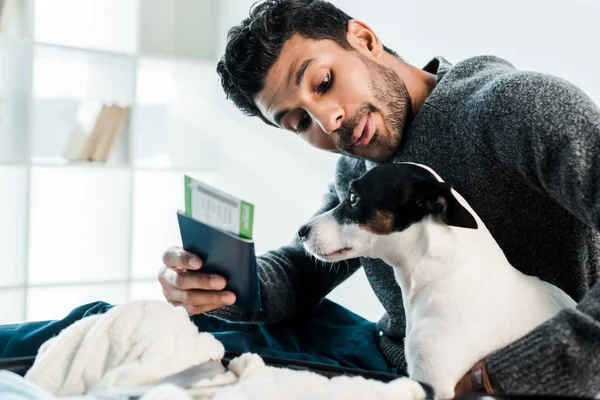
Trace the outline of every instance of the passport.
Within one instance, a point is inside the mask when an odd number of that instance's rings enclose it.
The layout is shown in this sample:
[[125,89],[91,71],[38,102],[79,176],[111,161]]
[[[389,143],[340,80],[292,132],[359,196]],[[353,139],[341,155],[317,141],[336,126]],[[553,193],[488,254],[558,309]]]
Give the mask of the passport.
[[204,262],[199,272],[217,274],[223,276],[227,282],[225,289],[233,292],[237,296],[234,305],[251,312],[261,311],[261,302],[257,263],[254,242],[252,238],[254,207],[251,203],[241,200],[186,175],[184,179],[185,185],[185,211],[178,210],[177,215],[183,249],[199,256]]

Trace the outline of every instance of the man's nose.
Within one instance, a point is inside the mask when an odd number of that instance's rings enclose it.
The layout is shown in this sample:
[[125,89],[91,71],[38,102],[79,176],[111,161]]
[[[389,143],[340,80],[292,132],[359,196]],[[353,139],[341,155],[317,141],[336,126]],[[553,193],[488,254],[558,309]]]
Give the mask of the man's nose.
[[344,117],[344,112],[342,108],[337,106],[316,113],[318,122],[324,132],[331,134],[340,128]]

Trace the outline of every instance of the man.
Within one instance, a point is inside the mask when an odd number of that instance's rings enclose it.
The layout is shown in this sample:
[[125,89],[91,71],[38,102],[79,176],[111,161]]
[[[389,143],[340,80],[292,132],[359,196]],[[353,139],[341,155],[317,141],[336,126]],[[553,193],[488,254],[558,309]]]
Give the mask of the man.
[[[579,302],[576,309],[566,310],[515,343],[498,350],[477,364],[459,384],[457,394],[472,391],[563,394],[593,396],[600,390],[600,286],[596,284],[600,262],[600,238],[597,230],[600,219],[600,111],[581,90],[562,80],[538,73],[518,71],[507,62],[493,57],[477,57],[452,65],[438,57],[421,69],[406,63],[384,45],[370,28],[330,4],[319,0],[272,0],[258,4],[247,19],[230,31],[225,55],[217,67],[225,93],[245,113],[300,136],[314,147],[343,154],[320,212],[333,208],[346,194],[349,182],[377,163],[411,161],[431,166],[465,197],[482,218],[516,268],[556,284]],[[201,330],[213,331],[229,350],[248,350],[380,370],[404,370],[403,342],[405,325],[401,293],[390,268],[378,260],[364,259],[326,266],[307,256],[296,237],[291,244],[258,257],[263,311],[252,315],[234,306],[234,294],[222,290],[226,284],[222,277],[203,274],[200,259],[175,247],[166,251],[159,277],[167,301],[185,307]],[[322,299],[334,288],[362,266],[387,313],[376,326]],[[32,354],[44,340],[78,318],[105,311],[104,303],[78,308],[64,320],[47,323],[30,323],[0,331],[1,357]]]
[[[583,395],[594,396],[600,389],[600,286],[596,283],[600,269],[600,238],[597,230],[600,218],[600,110],[582,91],[562,79],[538,73],[519,71],[506,61],[493,57],[476,57],[452,66],[442,58],[435,58],[422,69],[406,63],[384,45],[366,23],[355,20],[329,3],[317,0],[271,0],[257,5],[245,21],[230,30],[226,51],[217,68],[224,91],[242,112],[296,134],[318,149],[340,153],[335,180],[320,212],[333,208],[346,195],[349,182],[377,163],[407,161],[429,165],[454,186],[481,216],[513,265],[522,271],[556,284],[579,302],[577,309],[564,311],[517,342],[495,352],[466,373],[457,390],[458,394],[473,391]],[[403,343],[405,324],[400,290],[389,267],[374,259],[351,260],[347,265],[322,266],[305,254],[298,239],[291,244],[259,257],[263,312],[251,315],[233,306],[233,294],[220,291],[226,283],[222,278],[202,275],[200,259],[175,247],[165,252],[165,265],[158,275],[167,301],[184,306],[190,314],[206,313],[231,321],[254,323],[277,323],[319,308],[320,300],[362,265],[387,314],[376,324],[380,335],[376,348],[392,366],[404,368]]]

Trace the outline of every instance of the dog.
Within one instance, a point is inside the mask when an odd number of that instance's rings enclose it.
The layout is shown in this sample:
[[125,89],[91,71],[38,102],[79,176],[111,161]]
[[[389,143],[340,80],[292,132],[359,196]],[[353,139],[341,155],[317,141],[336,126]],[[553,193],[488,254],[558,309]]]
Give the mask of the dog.
[[428,166],[414,163],[398,163],[376,166],[351,183],[347,197],[334,209],[314,217],[298,231],[305,250],[316,258],[326,262],[332,262],[359,257],[379,258],[393,268],[395,277],[401,289],[406,319],[405,356],[409,378],[431,385],[439,398],[450,399],[454,397],[456,384],[473,365],[486,356],[518,339],[566,307],[575,307],[575,301],[559,288],[534,276],[525,275],[512,266],[482,221],[463,197]]

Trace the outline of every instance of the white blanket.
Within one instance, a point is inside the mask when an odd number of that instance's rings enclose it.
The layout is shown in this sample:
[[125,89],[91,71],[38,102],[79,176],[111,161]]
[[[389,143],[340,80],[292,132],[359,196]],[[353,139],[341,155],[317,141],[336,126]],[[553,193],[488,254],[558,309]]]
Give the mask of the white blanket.
[[[26,374],[26,379],[57,396],[100,395],[113,389],[146,385],[207,360],[220,360],[224,353],[223,345],[209,333],[199,333],[197,328],[190,320],[185,310],[160,301],[140,300],[113,307],[107,313],[88,317],[76,322],[42,345],[33,366]],[[353,399],[425,399],[425,392],[419,384],[406,378],[400,378],[388,384],[359,377],[341,377],[329,379],[315,373],[266,366],[259,356],[247,353],[231,361],[228,371],[211,379],[198,382],[185,390],[168,384],[158,386],[148,392],[143,399],[245,399]]]

